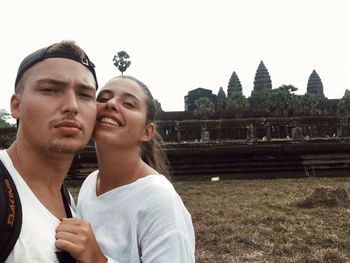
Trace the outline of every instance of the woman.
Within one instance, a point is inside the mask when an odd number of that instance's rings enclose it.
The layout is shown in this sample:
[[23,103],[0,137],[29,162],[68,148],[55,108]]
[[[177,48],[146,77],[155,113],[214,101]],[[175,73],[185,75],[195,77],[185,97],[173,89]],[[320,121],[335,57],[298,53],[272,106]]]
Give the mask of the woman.
[[[80,190],[77,207],[77,213],[85,220],[71,219],[63,219],[62,223],[57,229],[56,246],[71,253],[80,262],[173,262],[195,262],[194,251],[195,247],[194,232],[191,217],[181,199],[165,176],[167,172],[164,154],[160,151],[159,140],[155,125],[155,106],[153,97],[147,87],[141,81],[129,76],[119,76],[108,81],[97,96],[97,118],[94,135],[99,169],[88,176]],[[95,236],[99,245],[96,244]]]

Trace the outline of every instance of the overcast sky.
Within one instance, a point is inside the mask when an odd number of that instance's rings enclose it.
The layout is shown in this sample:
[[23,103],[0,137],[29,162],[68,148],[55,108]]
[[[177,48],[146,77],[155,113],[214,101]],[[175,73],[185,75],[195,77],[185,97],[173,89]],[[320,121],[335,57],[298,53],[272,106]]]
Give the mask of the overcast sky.
[[210,89],[216,94],[221,86],[226,93],[229,79],[234,70],[237,74],[242,84],[244,96],[250,96],[257,67],[262,59],[270,74],[274,89],[286,83],[298,87],[298,94],[305,94],[309,75],[315,69],[322,80],[326,97],[331,98],[341,98],[346,89],[350,89],[350,5],[348,0],[215,0],[145,0],[135,1],[103,0],[99,1],[79,0],[64,0],[58,1],[42,0],[0,1],[1,66],[0,79],[1,92],[0,107],[9,111],[9,103],[13,90],[13,85],[18,65],[25,56],[40,48],[62,40],[74,40],[84,49],[95,64],[100,85],[120,73],[113,64],[113,56],[120,50],[128,51],[132,62],[126,74],[133,75],[146,83],[165,111],[184,111],[184,96],[191,90],[199,87]]

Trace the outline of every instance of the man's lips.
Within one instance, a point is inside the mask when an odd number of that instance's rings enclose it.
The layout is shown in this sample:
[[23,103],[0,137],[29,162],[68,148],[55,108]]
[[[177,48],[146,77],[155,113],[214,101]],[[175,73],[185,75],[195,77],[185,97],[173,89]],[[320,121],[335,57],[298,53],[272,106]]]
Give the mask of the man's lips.
[[61,132],[66,135],[74,135],[78,134],[81,130],[81,126],[79,123],[75,121],[65,120],[66,121],[61,121],[54,125],[54,128],[56,128]]

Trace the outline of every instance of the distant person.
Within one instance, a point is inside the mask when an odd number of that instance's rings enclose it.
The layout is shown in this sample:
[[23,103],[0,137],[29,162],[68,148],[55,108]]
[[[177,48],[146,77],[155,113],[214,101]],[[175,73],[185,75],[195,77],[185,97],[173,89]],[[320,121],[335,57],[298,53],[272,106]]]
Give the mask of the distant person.
[[[155,109],[154,100],[148,88],[141,82],[133,77],[127,76],[121,76],[109,80],[97,96],[97,120],[93,137],[96,144],[99,170],[89,175],[82,185],[79,195],[77,207],[77,214],[86,220],[70,219],[64,219],[62,224],[57,228],[57,247],[68,251],[80,262],[86,263],[90,262],[147,263],[189,263],[195,262],[195,236],[191,216],[172,185],[165,176],[167,174],[166,157],[160,146],[160,138],[156,130],[155,121]],[[101,254],[91,230],[92,228],[103,254]]]
[[13,249],[7,258],[6,263],[39,262],[72,262],[58,260],[64,253],[56,249],[55,242],[55,231],[61,219],[75,213],[63,201],[64,197],[61,192],[62,185],[75,155],[85,147],[91,137],[96,118],[96,99],[97,80],[93,64],[83,50],[72,41],[63,41],[38,50],[25,57],[19,67],[15,83],[15,92],[11,99],[11,116],[17,120],[18,128],[15,142],[6,150],[0,150],[0,160],[9,172],[14,182],[20,198],[22,209],[22,221],[20,234]]

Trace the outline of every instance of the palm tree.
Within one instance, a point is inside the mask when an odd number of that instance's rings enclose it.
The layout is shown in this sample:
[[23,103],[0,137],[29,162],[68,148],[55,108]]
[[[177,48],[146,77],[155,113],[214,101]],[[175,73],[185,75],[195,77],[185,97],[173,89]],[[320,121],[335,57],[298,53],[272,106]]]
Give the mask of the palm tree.
[[274,114],[276,117],[281,116],[286,117],[292,112],[295,94],[294,93],[298,89],[292,85],[283,85],[279,87],[280,88],[269,90],[268,93],[268,105],[270,112]]
[[[201,97],[195,101],[196,109],[193,114],[197,116],[202,120],[207,120],[210,115],[214,113],[214,104],[209,98],[205,97]],[[209,131],[207,131],[206,122],[204,121],[204,126],[202,126],[201,137],[200,141],[205,142],[209,141],[209,136],[210,138]]]
[[307,93],[304,95],[299,97],[299,111],[298,113],[305,116],[309,115],[313,115],[316,114],[317,110],[318,101],[316,95],[311,93]]
[[[207,120],[210,115],[214,113],[214,105],[212,101],[209,98],[205,97],[201,97],[195,101],[196,109],[195,111],[194,109],[194,115],[199,117],[202,120]],[[206,125],[204,122],[204,125],[203,130],[206,130]]]
[[342,117],[346,117],[346,118],[350,117],[350,92],[347,88],[344,95],[339,101],[337,107],[337,113]]
[[121,73],[123,76],[123,74],[127,69],[130,65],[131,64],[130,57],[127,53],[128,52],[123,51],[119,51],[113,58],[114,64],[118,69]]
[[212,101],[209,98],[205,97],[201,97],[195,101],[196,109],[194,112],[194,114],[200,118],[200,119],[205,120],[214,112],[214,105]]
[[235,93],[231,93],[229,97],[226,100],[226,110],[232,111],[235,112],[236,118],[237,118],[242,115],[243,112],[249,107],[248,100],[243,94]]
[[0,128],[12,127],[14,125],[11,125],[8,121],[10,118],[11,120],[11,115],[4,109],[0,109]]

